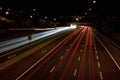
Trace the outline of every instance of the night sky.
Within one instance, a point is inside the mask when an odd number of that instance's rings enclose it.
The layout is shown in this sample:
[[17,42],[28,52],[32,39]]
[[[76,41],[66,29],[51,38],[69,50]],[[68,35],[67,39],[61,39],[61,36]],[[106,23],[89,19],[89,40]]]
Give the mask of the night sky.
[[58,15],[74,15],[79,14],[81,15],[85,13],[85,11],[87,11],[89,7],[92,7],[91,2],[92,4],[92,0],[26,0],[28,1],[24,0],[0,0],[0,4],[3,6],[12,8],[17,9],[24,9],[31,8],[35,8],[39,9],[42,14]]
[[109,16],[117,16],[115,15],[119,16],[120,12],[119,10],[120,6],[118,1],[114,0],[95,0],[97,1],[96,5],[93,5],[92,2],[94,0],[0,0],[0,5],[4,6],[5,7],[9,7],[17,10],[22,9],[24,10],[30,8],[28,9],[32,9],[35,8],[39,10],[41,14],[48,15],[69,15],[67,16],[72,15],[83,15],[87,10],[88,12],[88,9],[92,7],[92,8],[94,7],[95,8],[96,6],[96,10],[98,15]]
[[102,15],[105,16],[120,16],[120,10],[119,12],[120,8],[119,10],[120,7],[119,0],[98,0],[97,3],[98,3],[97,6],[97,13]]

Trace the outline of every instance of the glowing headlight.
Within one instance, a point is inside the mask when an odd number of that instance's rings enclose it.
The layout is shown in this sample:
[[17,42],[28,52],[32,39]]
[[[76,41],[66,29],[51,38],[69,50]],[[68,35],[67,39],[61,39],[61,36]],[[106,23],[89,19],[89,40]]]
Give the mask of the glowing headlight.
[[72,24],[71,25],[70,24],[71,28],[77,28],[77,26]]

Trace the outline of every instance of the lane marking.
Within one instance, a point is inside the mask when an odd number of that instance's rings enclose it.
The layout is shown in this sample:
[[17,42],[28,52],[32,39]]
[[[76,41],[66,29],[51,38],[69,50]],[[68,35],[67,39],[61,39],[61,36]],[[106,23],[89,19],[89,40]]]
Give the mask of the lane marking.
[[100,62],[98,60],[97,64],[98,62],[98,68],[102,67],[100,66]]
[[119,49],[120,49],[120,45],[119,47],[116,43],[109,39],[107,37],[102,35],[101,33],[97,32],[98,34],[105,38],[113,44]]
[[[76,41],[72,47],[76,44],[76,45],[66,65],[65,65],[65,67],[63,71],[61,74],[60,78],[59,78],[59,80],[64,80],[65,77],[69,69],[69,68],[72,63],[73,59],[75,58],[76,53],[80,45],[81,42],[85,33],[86,30],[84,30],[84,33],[81,33],[77,37],[78,42]],[[76,44],[77,43],[77,44]]]
[[[99,58],[97,54],[98,52],[97,51],[95,41],[94,43],[95,47],[94,45],[96,56],[97,61],[98,60],[97,62],[98,68],[101,68],[100,62],[99,62]],[[99,72],[100,80],[103,80],[102,72],[100,70]]]
[[63,56],[62,57],[61,55],[60,60],[62,60]]
[[96,46],[94,48],[96,51]]
[[76,76],[78,70],[77,67],[74,71],[74,76]]
[[79,72],[77,79],[78,80],[83,80],[84,78],[84,74],[85,66],[86,54],[88,53],[86,53],[89,40],[89,29],[88,28],[86,29],[87,31],[86,37],[83,50],[81,60]]
[[95,51],[96,55],[98,53],[96,49]]
[[117,67],[119,71],[120,69],[120,67],[117,62],[114,58],[110,52],[102,42],[103,41],[99,41],[101,40],[96,36],[96,38],[104,48],[107,52]]
[[78,58],[78,61],[80,61],[80,55]]
[[103,80],[102,72],[99,72],[100,78],[102,80]]
[[81,48],[81,52],[82,54],[82,50]]
[[[48,53],[44,55],[42,58],[41,58],[26,70],[20,75],[16,79],[16,80],[19,80],[20,78],[23,77],[25,74],[28,73],[33,67],[36,66],[38,63],[40,63],[42,60],[45,59],[50,53],[53,52],[56,48],[59,48],[59,46],[60,46],[60,48],[63,47],[63,45],[65,45],[70,39],[72,39],[74,35],[76,35],[79,32],[76,30],[77,32],[75,33],[75,31],[71,34],[68,36],[63,40],[58,45],[51,49]],[[32,75],[31,76],[28,76],[28,78],[31,77]],[[59,45],[63,44],[62,46]],[[46,60],[49,60],[50,58]],[[35,72],[33,74],[35,74]],[[42,63],[45,64],[45,63]],[[73,35],[73,34],[75,34]],[[40,45],[40,46],[42,46]],[[57,38],[56,38],[57,39]],[[54,54],[53,54],[54,55]],[[51,56],[52,57],[52,56]],[[39,68],[39,67],[38,67]]]
[[98,54],[97,56],[96,54],[96,59],[99,60]]
[[89,49],[88,47],[89,51],[89,57],[88,58],[89,62],[88,60],[89,72],[89,78],[90,80],[94,80],[95,77],[94,72],[94,66],[93,55],[94,57],[93,52],[93,33],[92,28],[89,28],[90,32],[89,30]]
[[20,75],[15,79],[18,80],[28,72],[39,63],[44,59],[52,52],[59,46],[61,45],[63,41],[61,42],[51,50],[41,58],[31,66]]
[[54,68],[55,70],[55,65],[50,71],[51,72],[53,72]]

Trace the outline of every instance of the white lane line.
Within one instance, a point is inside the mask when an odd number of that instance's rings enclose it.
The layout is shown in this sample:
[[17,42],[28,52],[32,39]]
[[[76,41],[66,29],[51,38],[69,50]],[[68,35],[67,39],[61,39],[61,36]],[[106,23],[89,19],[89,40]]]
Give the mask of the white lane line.
[[63,56],[62,57],[61,55],[60,60],[62,60]]
[[110,52],[106,47],[100,40],[96,35],[96,38],[104,48],[107,52],[117,67],[119,71],[120,69],[120,67],[117,62],[114,58]]
[[50,71],[51,72],[53,72],[54,68],[55,70],[55,65]]
[[103,76],[101,71],[100,73],[99,71],[100,79],[103,80]]
[[94,48],[96,51],[96,46]]
[[81,52],[82,54],[82,50],[81,48]]
[[98,68],[102,67],[100,66],[100,62],[97,62],[98,66]]
[[77,70],[77,67],[74,71],[74,76],[76,76],[78,68]]
[[[23,76],[34,67],[44,59],[53,51],[60,45],[62,44],[60,42],[58,45],[51,50],[41,58],[31,66],[20,75],[15,79],[18,80]],[[38,48],[39,48],[39,47],[38,46]],[[35,48],[35,50],[36,50],[36,49]]]
[[78,61],[80,61],[80,55],[78,58]]
[[96,49],[95,51],[96,55],[98,53]]
[[94,43],[95,48],[96,46],[96,44]]
[[[96,59],[98,60],[97,64],[99,69],[101,68],[100,61],[99,63],[99,58],[97,54],[98,52],[97,51],[95,41],[94,43],[94,47],[96,55]],[[99,71],[100,80],[103,80],[103,76],[101,71]]]
[[96,59],[99,60],[98,54],[97,56],[96,54]]

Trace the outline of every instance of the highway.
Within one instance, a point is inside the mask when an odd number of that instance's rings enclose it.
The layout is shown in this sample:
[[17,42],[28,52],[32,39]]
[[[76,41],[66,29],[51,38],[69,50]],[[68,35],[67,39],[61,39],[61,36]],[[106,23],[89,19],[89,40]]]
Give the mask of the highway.
[[[77,26],[77,28],[67,29],[63,31],[64,30],[59,31],[62,33],[55,33],[53,34],[57,34],[52,37],[51,37],[44,41],[39,42],[39,40],[35,42],[31,43],[32,44],[31,48],[25,48],[26,49],[22,51],[20,50],[16,51],[11,55],[19,54],[5,61],[0,63],[0,80],[120,80],[120,47],[106,37],[100,33],[94,28],[90,26]],[[6,53],[7,54],[10,52]]]

